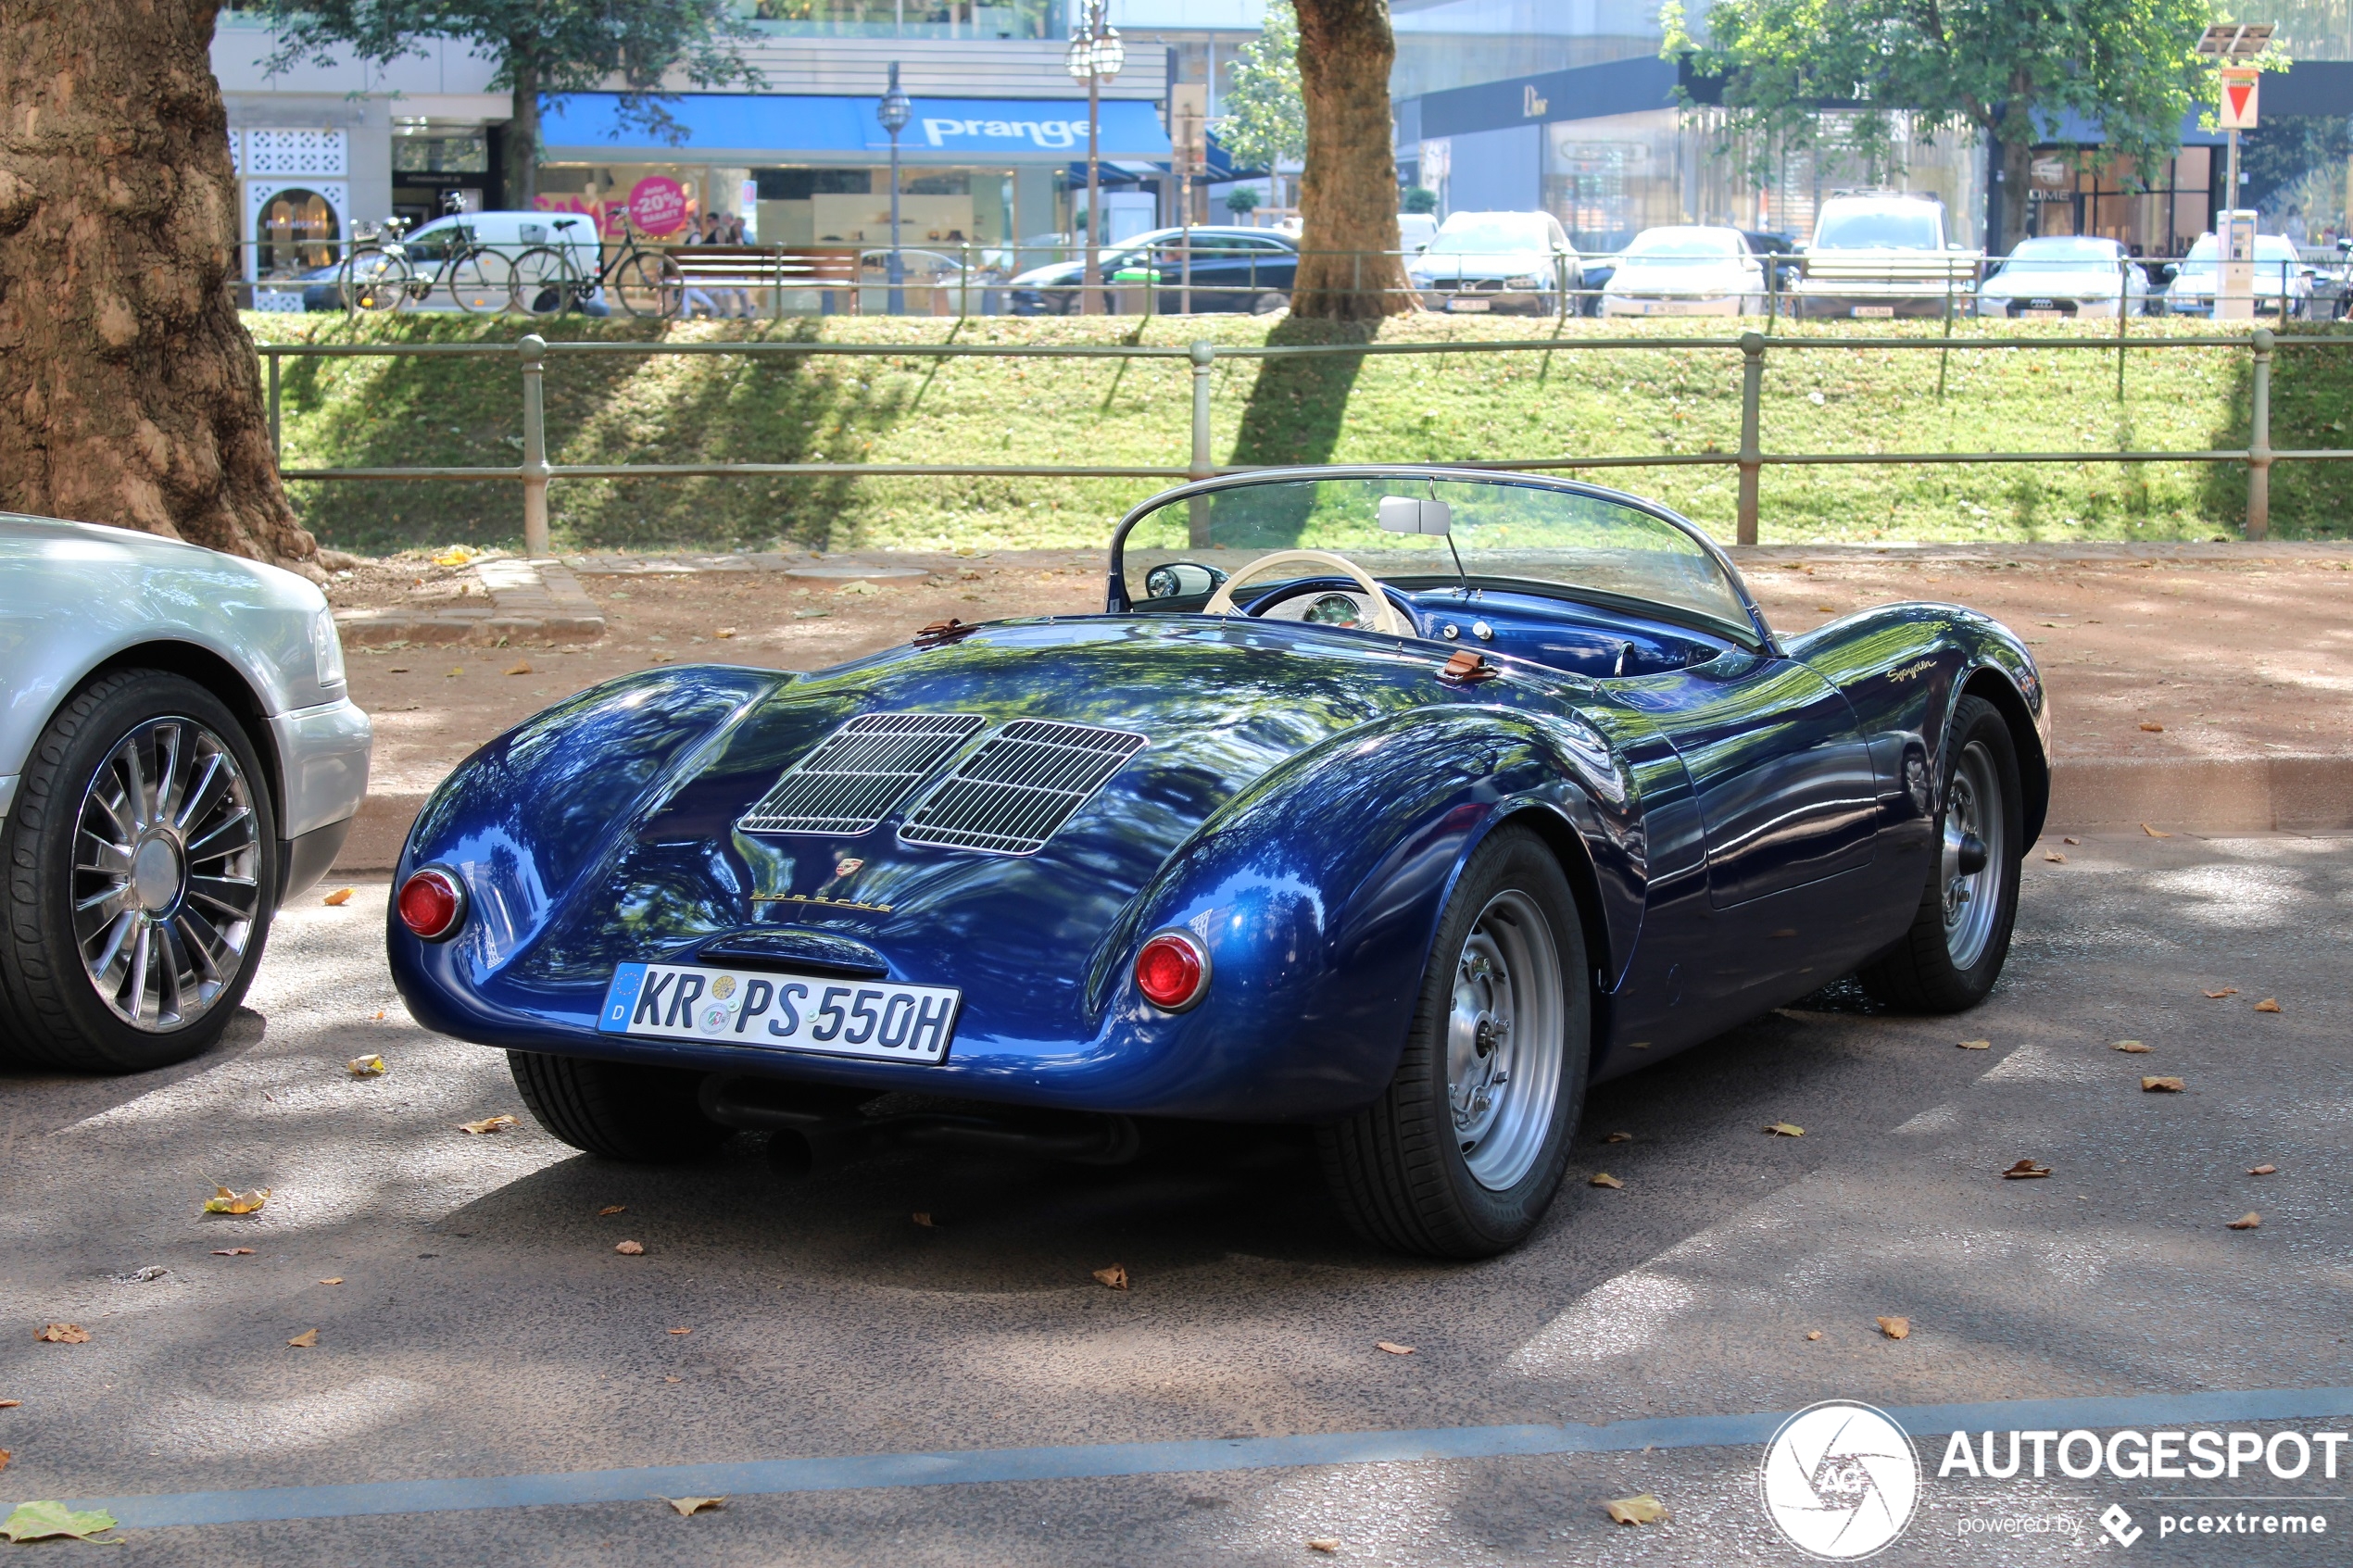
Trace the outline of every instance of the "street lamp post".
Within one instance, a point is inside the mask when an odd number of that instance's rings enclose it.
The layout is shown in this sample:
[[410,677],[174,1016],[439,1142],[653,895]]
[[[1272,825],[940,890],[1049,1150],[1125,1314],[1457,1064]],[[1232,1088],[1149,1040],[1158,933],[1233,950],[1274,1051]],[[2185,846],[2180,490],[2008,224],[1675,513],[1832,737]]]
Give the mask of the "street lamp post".
[[1100,242],[1102,227],[1101,215],[1099,120],[1101,86],[1114,79],[1124,64],[1124,44],[1108,21],[1108,0],[1085,0],[1077,31],[1074,34],[1066,63],[1070,76],[1086,81],[1088,97],[1088,127],[1086,254],[1082,280],[1082,314],[1101,314]]
[[904,314],[903,261],[900,250],[900,135],[912,118],[912,104],[900,86],[900,63],[891,62],[887,92],[877,106],[877,119],[890,137],[890,245],[887,266],[887,312],[894,317]]

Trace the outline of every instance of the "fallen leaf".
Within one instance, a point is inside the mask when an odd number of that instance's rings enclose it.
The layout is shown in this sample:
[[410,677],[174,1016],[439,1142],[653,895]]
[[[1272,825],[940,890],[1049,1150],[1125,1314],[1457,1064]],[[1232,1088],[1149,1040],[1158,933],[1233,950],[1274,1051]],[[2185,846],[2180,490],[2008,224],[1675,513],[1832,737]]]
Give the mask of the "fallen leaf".
[[1653,1495],[1645,1493],[1624,1499],[1611,1500],[1603,1505],[1610,1520],[1624,1525],[1638,1525],[1660,1523],[1667,1518],[1667,1509]]
[[736,635],[736,629],[733,627],[719,628],[715,633],[715,636],[720,639],[731,639]]
[[926,1228],[936,1228],[933,1218],[929,1211],[913,1211],[911,1216],[912,1223],[920,1227]]
[[345,1064],[346,1073],[351,1076],[363,1078],[384,1075],[389,1069],[381,1054],[371,1053],[364,1056],[353,1059]]
[[665,1376],[664,1380],[665,1384],[678,1384],[682,1382],[682,1379],[676,1376]]
[[617,1253],[626,1256],[642,1256],[646,1250],[642,1243],[632,1239],[625,1239],[616,1244],[614,1249]]
[[508,676],[518,676],[533,673],[533,669],[527,661],[522,661],[508,669],[506,672]]
[[2069,846],[2076,846],[2080,844],[2080,840],[2074,837],[2068,836],[2062,838],[2062,843]]
[[2121,1040],[2113,1043],[2111,1049],[2131,1054],[2146,1054],[2153,1048],[2139,1040]]
[[1601,1141],[1604,1144],[1618,1144],[1631,1142],[1635,1135],[1628,1132],[1613,1132],[1604,1137]]
[[1991,1044],[1990,1040],[1982,1039],[1980,1040],[1965,1040],[1957,1043],[1959,1048],[1972,1050],[1980,1050],[1990,1049]]
[[88,1332],[76,1324],[66,1323],[51,1323],[43,1326],[36,1334],[36,1341],[61,1344],[80,1344],[89,1342],[91,1337]]
[[67,1537],[84,1540],[116,1526],[117,1521],[104,1511],[72,1511],[55,1499],[21,1503],[0,1524],[0,1534],[4,1534],[14,1543]]
[[348,903],[354,895],[355,889],[346,886],[333,890],[323,897],[321,901],[323,905],[330,907],[341,907]]
[[405,673],[409,672],[409,667],[389,667],[389,672],[394,673]]
[[2261,1222],[2259,1212],[2250,1211],[2236,1220],[2229,1223],[2227,1227],[2235,1230],[2249,1230],[2259,1227]]
[[2163,733],[2165,728],[2163,724],[2152,721],[2143,721],[2138,726],[2141,731],[2147,733]]
[[2045,1165],[2040,1165],[2032,1160],[2022,1158],[2001,1173],[2005,1179],[2029,1179],[2045,1177],[2051,1174],[2051,1168]]
[[1835,613],[1835,607],[1828,604],[1818,604],[1816,608],[1818,613]]
[[723,1510],[725,1500],[725,1497],[686,1497],[673,1499],[667,1498],[663,1499],[680,1516],[691,1516],[700,1512]]
[[467,1135],[484,1135],[496,1133],[516,1124],[518,1119],[510,1113],[492,1116],[476,1122],[460,1124],[458,1130]]
[[2183,1079],[2172,1076],[2144,1076],[2140,1083],[2144,1092],[2183,1093],[2185,1085]]
[[344,1276],[333,1276],[320,1279],[318,1283],[322,1286],[333,1286],[342,1285],[345,1281]]
[[2267,997],[2254,1005],[2252,1011],[2279,1014],[2283,1010],[2275,998]]
[[2270,1163],[2265,1163],[2249,1169],[2246,1173],[2253,1176],[2267,1175],[2276,1173],[2277,1167]]
[[1902,1340],[1907,1337],[1910,1332],[1910,1325],[1908,1318],[1882,1316],[1876,1320],[1878,1326],[1884,1336],[1892,1340]]
[[286,1343],[289,1348],[317,1348],[320,1330],[314,1327],[289,1339]]
[[1821,1340],[1823,1336],[1821,1331],[1807,1331],[1805,1337],[1808,1342],[1815,1342]]
[[1376,1348],[1382,1351],[1393,1355],[1408,1355],[1416,1353],[1416,1348],[1387,1341],[1378,1341]]
[[0,1470],[4,1470],[11,1460],[13,1456],[11,1450],[0,1448]]
[[2175,835],[2171,833],[2159,830],[2144,822],[2141,825],[2146,835],[2155,838],[2169,838]]
[[882,591],[874,583],[862,580],[854,580],[845,583],[836,591],[837,594],[865,596],[878,595]]
[[457,567],[468,564],[477,558],[480,552],[464,546],[458,546],[431,558],[433,564],[445,567]]
[[2044,859],[2046,862],[2059,864],[2066,864],[2066,858],[2062,853],[2052,851],[2045,854]]
[[446,678],[454,678],[461,676],[464,671],[462,667],[451,667],[446,673]]
[[1624,1182],[1606,1172],[1600,1172],[1589,1178],[1589,1185],[1592,1186],[1617,1189],[1624,1187]]
[[1339,1537],[1309,1537],[1304,1543],[1309,1550],[1325,1553],[1336,1553],[1340,1550],[1342,1543]]
[[271,1189],[259,1188],[245,1193],[238,1193],[224,1185],[217,1185],[216,1195],[203,1204],[202,1211],[243,1216],[261,1210],[271,1193]]
[[223,1249],[214,1249],[212,1255],[229,1257],[253,1255],[254,1249],[250,1248],[233,1248]]
[[373,1016],[374,1020],[381,1021],[386,1016],[384,1010],[378,1010]]
[[1789,1123],[1784,1122],[1769,1124],[1762,1130],[1768,1134],[1780,1136],[1796,1137],[1805,1135],[1805,1129]]
[[670,1336],[684,1336],[690,1335],[694,1331],[691,1325],[672,1328],[666,1331]]
[[1104,1268],[1092,1271],[1092,1276],[1104,1286],[1114,1290],[1126,1290],[1129,1286],[1128,1275],[1123,1266],[1116,1263]]
[[625,1211],[625,1205],[607,1205],[598,1210],[598,1217],[606,1217],[621,1213]]
[[21,1400],[11,1399],[0,1399],[0,1409],[18,1408],[22,1404]]
[[2221,989],[2204,991],[2203,995],[2209,999],[2221,999],[2240,994],[2237,987],[2225,987]]

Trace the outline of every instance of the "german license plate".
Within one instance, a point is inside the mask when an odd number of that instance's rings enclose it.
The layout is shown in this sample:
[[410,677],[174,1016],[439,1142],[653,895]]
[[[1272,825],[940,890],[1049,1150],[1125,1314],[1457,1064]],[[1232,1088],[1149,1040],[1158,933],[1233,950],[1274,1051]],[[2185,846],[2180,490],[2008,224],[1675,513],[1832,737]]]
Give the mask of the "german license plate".
[[2063,319],[2063,313],[2056,308],[2043,308],[2029,307],[2019,312],[2022,319],[2032,320],[2057,320]]
[[1894,315],[1894,307],[1891,306],[1854,306],[1852,313],[1855,318],[1863,319],[1892,319]]
[[599,1033],[937,1065],[947,1054],[961,1001],[960,990],[830,976],[737,971],[690,965],[625,963],[617,967],[599,1016]]
[[1492,302],[1484,298],[1468,298],[1456,296],[1449,299],[1447,305],[1450,311],[1486,312],[1491,310]]
[[1652,301],[1645,305],[1645,314],[1672,315],[1698,315],[1704,307],[1698,303],[1686,301]]

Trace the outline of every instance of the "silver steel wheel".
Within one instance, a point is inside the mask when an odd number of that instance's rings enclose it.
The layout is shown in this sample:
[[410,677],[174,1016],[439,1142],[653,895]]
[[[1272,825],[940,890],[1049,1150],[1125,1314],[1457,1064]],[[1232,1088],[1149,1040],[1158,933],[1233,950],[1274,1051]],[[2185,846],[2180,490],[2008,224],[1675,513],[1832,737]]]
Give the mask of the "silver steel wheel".
[[197,721],[164,716],[139,724],[110,751],[86,790],[77,821],[72,884],[75,936],[90,983],[113,1013],[135,1028],[154,1034],[178,1030],[200,1019],[237,979],[261,910],[261,856],[251,785],[227,744]]
[[1492,897],[1474,922],[1457,959],[1446,1040],[1448,1099],[1455,1138],[1471,1175],[1490,1191],[1507,1191],[1528,1176],[1547,1140],[1561,1084],[1565,999],[1556,942],[1539,906],[1525,893],[1508,889]]
[[1982,742],[1971,742],[1963,749],[1947,786],[1941,854],[1944,919],[1948,955],[1956,970],[1972,969],[1983,955],[1997,922],[2002,868],[2007,862],[2006,819],[1999,775],[1994,757]]

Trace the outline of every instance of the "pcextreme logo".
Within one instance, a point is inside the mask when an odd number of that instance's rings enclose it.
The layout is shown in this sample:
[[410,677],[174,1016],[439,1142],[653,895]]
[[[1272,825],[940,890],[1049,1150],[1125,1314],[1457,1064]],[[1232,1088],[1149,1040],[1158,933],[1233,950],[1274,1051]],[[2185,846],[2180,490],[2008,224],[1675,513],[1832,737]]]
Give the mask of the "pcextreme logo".
[[1900,1537],[1912,1521],[1920,1490],[1921,1470],[1909,1437],[1891,1417],[1870,1406],[1831,1399],[1802,1410],[1783,1424],[1768,1443],[1760,1469],[1760,1489],[1765,1511],[1784,1537],[1800,1550],[1823,1561],[1854,1561],[1872,1556]]

